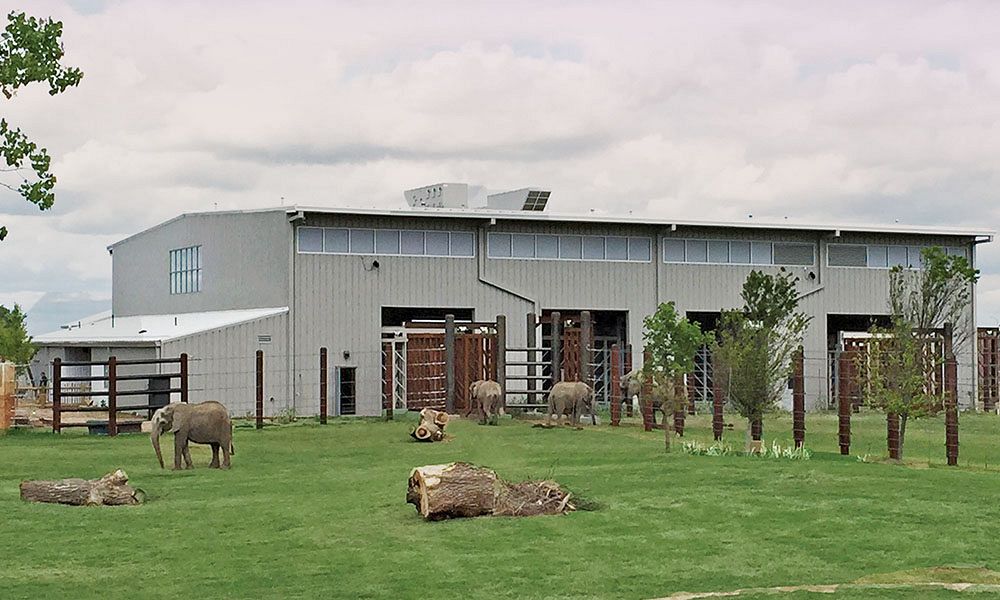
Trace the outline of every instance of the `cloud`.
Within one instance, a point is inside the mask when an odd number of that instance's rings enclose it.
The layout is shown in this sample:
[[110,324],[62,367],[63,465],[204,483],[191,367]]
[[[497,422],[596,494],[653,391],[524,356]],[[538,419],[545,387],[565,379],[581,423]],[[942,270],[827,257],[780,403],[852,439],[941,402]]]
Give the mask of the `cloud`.
[[[58,294],[111,289],[106,244],[185,211],[271,206],[281,203],[398,207],[402,190],[435,181],[468,181],[499,189],[539,184],[553,190],[550,211],[634,211],[692,219],[740,219],[749,213],[799,220],[990,226],[1000,220],[1000,41],[995,34],[1000,3],[912,1],[816,3],[781,1],[754,3],[504,3],[138,2],[44,0],[32,4],[31,12],[64,20],[66,59],[86,72],[82,85],[56,97],[30,87],[4,105],[6,117],[51,151],[59,183],[56,209],[43,215],[11,196],[0,200],[0,219],[15,231],[0,249],[0,264],[14,289]],[[980,316],[1000,314],[1000,251],[981,246]]]

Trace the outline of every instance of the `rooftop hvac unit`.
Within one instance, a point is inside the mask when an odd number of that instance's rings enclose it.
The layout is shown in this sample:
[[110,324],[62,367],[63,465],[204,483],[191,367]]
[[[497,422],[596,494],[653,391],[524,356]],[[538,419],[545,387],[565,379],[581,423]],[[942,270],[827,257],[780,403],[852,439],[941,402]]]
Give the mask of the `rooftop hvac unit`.
[[496,194],[492,194],[487,197],[487,207],[493,209],[504,210],[527,211],[544,211],[551,192],[549,191],[532,188],[524,188],[520,189]]
[[487,194],[483,186],[458,183],[440,183],[404,191],[404,196],[409,206],[416,208],[485,208],[493,210],[541,212],[545,209],[551,192],[535,188],[525,188],[492,194]]
[[404,191],[404,196],[409,206],[416,208],[426,207],[435,208],[466,208],[485,205],[486,193],[483,186],[458,183],[439,183],[431,185]]

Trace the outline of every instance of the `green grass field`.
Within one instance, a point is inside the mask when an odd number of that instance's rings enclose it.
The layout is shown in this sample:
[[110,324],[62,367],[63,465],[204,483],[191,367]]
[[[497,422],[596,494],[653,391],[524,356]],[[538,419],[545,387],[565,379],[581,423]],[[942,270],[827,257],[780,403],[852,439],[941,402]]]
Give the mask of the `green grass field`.
[[[0,436],[0,598],[298,598],[658,598],[680,591],[699,592],[788,585],[846,583],[886,573],[951,565],[1000,568],[1000,417],[962,414],[961,468],[945,468],[942,420],[911,422],[905,454],[913,466],[861,463],[856,454],[884,455],[884,419],[877,414],[856,418],[852,457],[836,455],[836,416],[809,415],[807,445],[816,452],[810,461],[694,456],[664,452],[662,432],[643,433],[638,427],[544,430],[506,419],[496,428],[460,421],[449,424],[449,442],[414,444],[407,435],[409,422],[337,421],[323,427],[313,424],[237,429],[232,471],[209,470],[207,448],[194,446],[195,471],[160,471],[146,436],[97,437],[18,432]],[[599,506],[597,510],[556,517],[477,519],[425,523],[404,500],[407,476],[412,466],[463,460],[494,467],[505,479],[553,478]],[[120,466],[148,495],[145,506],[88,508],[22,503],[17,495],[20,480],[99,476]],[[986,595],[938,590],[887,590],[874,588],[840,591],[835,598],[950,598]],[[766,421],[765,439],[790,443],[790,418],[782,416]],[[690,419],[687,439],[710,440],[708,417]],[[828,598],[832,595],[803,592],[778,596],[757,593],[743,598]],[[742,423],[727,438],[738,447],[744,443]],[[892,576],[873,580],[888,583],[921,579]]]

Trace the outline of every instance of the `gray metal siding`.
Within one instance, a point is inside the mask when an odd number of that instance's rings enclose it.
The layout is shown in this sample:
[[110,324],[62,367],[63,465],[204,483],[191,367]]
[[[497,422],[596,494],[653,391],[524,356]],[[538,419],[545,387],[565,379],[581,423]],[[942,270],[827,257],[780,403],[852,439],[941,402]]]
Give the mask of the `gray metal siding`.
[[[265,351],[264,409],[266,416],[273,416],[293,406],[287,379],[288,351],[285,332],[287,314],[280,314],[164,342],[162,350],[163,357],[174,357],[186,352],[189,356],[190,402],[215,400],[225,404],[233,416],[246,416],[255,414],[256,398],[255,387],[255,355],[258,348]],[[262,335],[271,336],[271,343],[259,344],[258,337]]]
[[[476,259],[389,257],[379,257],[380,268],[370,271],[358,256],[298,255],[295,271],[294,325],[296,372],[307,373],[297,390],[296,405],[308,414],[318,411],[318,356],[320,347],[328,347],[331,373],[336,366],[353,366],[358,368],[357,409],[359,415],[375,415],[381,412],[381,306],[474,307],[476,319],[491,320],[498,314],[508,314],[513,319],[530,311],[531,304],[478,282]],[[525,334],[512,331],[512,343],[517,338],[523,339]],[[331,384],[330,400],[332,413],[335,394]],[[344,351],[350,351],[349,359],[344,357]]]
[[[538,309],[628,310],[628,330],[637,363],[641,360],[642,320],[661,302],[674,300],[681,311],[716,311],[740,306],[740,288],[753,267],[775,273],[780,267],[662,263],[661,237],[808,242],[817,244],[817,263],[810,267],[785,267],[799,276],[804,308],[814,319],[806,338],[807,397],[813,407],[823,406],[827,396],[826,315],[830,313],[885,314],[889,274],[886,270],[826,267],[827,243],[939,244],[956,245],[957,238],[891,234],[848,234],[835,238],[827,232],[684,226],[676,228],[638,224],[468,219],[402,216],[307,213],[299,225],[322,227],[357,227],[476,232],[477,258],[449,258],[295,254],[294,231],[284,212],[188,216],[130,239],[116,247],[114,262],[114,303],[116,314],[145,314],[289,305],[291,313],[164,343],[162,354],[173,356],[185,351],[192,355],[192,400],[218,398],[237,415],[253,410],[253,356],[259,334],[271,334],[273,343],[264,347],[267,355],[266,395],[268,415],[293,407],[299,415],[318,412],[318,352],[323,345],[330,350],[330,414],[335,407],[334,367],[357,366],[357,414],[374,415],[381,411],[381,306],[473,307],[477,320],[492,320],[498,314],[507,314],[509,345],[525,344],[525,313]],[[588,261],[493,259],[485,257],[486,232],[645,236],[652,240],[652,260],[648,263]],[[203,246],[204,292],[170,297],[167,274],[168,250],[197,243]],[[960,371],[964,399],[974,394],[971,354],[963,350]]]
[[[114,247],[112,258],[113,311],[116,315],[161,314],[286,306],[288,296],[288,232],[290,228],[284,211],[252,213],[235,213],[187,215],[128,239]],[[201,245],[202,287],[200,293],[170,294],[169,277],[169,250]]]
[[[663,264],[660,237],[805,242],[816,244],[816,264],[809,267],[784,267],[800,277],[799,288],[804,295],[803,309],[815,318],[805,338],[807,394],[814,409],[825,405],[827,395],[826,320],[827,313],[885,314],[889,273],[885,270],[826,267],[827,242],[926,245],[956,245],[954,238],[930,238],[919,236],[846,235],[836,239],[817,232],[777,231],[724,228],[685,227],[676,230],[639,225],[505,221],[470,220],[466,221],[348,215],[309,215],[308,226],[320,226],[465,230],[479,233],[478,252],[485,252],[484,233],[493,232],[649,236],[653,241],[653,260],[649,263],[548,260],[423,258],[380,256],[378,270],[361,256],[297,255],[295,272],[294,333],[299,354],[309,354],[310,362],[323,344],[330,349],[331,365],[358,366],[359,413],[375,414],[379,411],[381,371],[380,308],[386,306],[474,307],[478,319],[491,320],[499,311],[508,315],[509,344],[522,345],[525,341],[524,314],[533,308],[532,304],[477,281],[478,266],[484,279],[531,299],[539,309],[627,310],[629,333],[638,360],[641,352],[642,319],[653,311],[658,302],[675,301],[681,311],[714,311],[741,306],[740,291],[748,273],[755,268],[778,273],[780,266]],[[298,392],[306,412],[317,405],[317,384],[308,380]],[[350,350],[350,359],[343,359],[343,350]],[[965,382],[971,377],[971,369],[966,369]]]

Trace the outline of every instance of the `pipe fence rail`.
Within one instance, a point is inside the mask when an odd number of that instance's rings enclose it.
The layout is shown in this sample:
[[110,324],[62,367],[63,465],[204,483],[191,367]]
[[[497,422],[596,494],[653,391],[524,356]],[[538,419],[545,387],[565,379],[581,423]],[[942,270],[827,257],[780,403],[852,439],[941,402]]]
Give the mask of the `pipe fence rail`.
[[[98,420],[89,420],[85,422],[63,423],[63,414],[84,412],[107,413],[107,434],[114,437],[119,433],[118,413],[146,411],[151,416],[152,412],[168,403],[171,394],[178,393],[182,402],[188,402],[189,389],[188,356],[182,353],[178,358],[118,360],[114,355],[106,361],[64,361],[56,357],[52,362],[52,431],[58,433],[65,427],[92,427],[103,424]],[[134,373],[119,374],[119,367],[158,367],[177,364],[177,372]],[[64,368],[100,367],[105,375],[63,375]],[[132,396],[147,396],[146,404],[127,403],[120,406],[118,398]],[[119,383],[147,381],[146,389],[120,389]],[[63,382],[80,384],[98,382],[104,385],[97,388],[90,386],[65,389]],[[93,406],[94,397],[106,397],[106,406]],[[63,403],[64,398],[73,399],[86,398],[89,402],[73,401]],[[172,387],[173,379],[178,379],[177,387]]]

